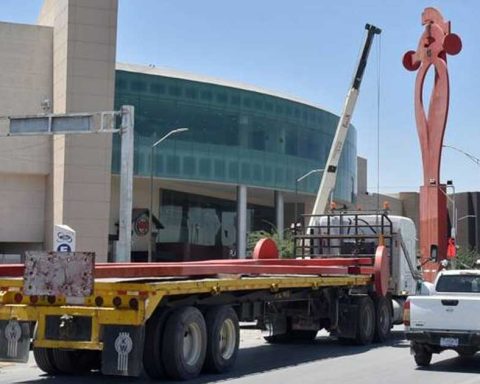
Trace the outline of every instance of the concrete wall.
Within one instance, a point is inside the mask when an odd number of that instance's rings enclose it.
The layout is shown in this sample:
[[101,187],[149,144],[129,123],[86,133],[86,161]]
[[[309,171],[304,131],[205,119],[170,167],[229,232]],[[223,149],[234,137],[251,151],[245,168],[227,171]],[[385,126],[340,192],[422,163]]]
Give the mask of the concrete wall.
[[419,230],[419,192],[399,192],[399,198],[402,203],[403,208],[402,215],[411,218],[414,222],[416,226],[417,230],[417,235]]
[[[53,105],[55,113],[104,111],[113,109],[115,68],[117,13],[118,4],[116,0],[50,0],[45,2],[39,18],[39,24],[54,25],[53,52]],[[107,254],[110,200],[111,160],[111,135],[70,135],[56,137],[53,141],[53,163],[49,182],[48,199],[47,245],[50,245],[51,231],[55,222],[69,225],[77,231],[77,250],[96,251],[97,261],[106,261]]]
[[[52,99],[52,66],[53,28],[0,22],[0,116],[6,116],[44,113],[41,104],[44,99]],[[48,174],[50,170],[50,146],[49,137],[0,137],[1,173],[24,174]],[[0,134],[6,134],[7,120],[3,118],[0,121]]]
[[41,175],[35,175],[0,174],[0,242],[30,242],[42,243],[44,239],[44,216],[45,194],[45,177]]
[[[50,137],[0,137],[0,243],[44,243],[45,199],[46,181],[51,165],[50,155],[51,149]],[[41,103],[46,99],[52,99],[52,76],[53,28],[18,24],[0,22],[0,77],[0,116],[35,114],[44,113]],[[0,135],[6,133],[7,120],[3,118],[0,122]]]
[[480,192],[466,192],[462,193],[458,193],[454,195],[458,215],[457,244],[464,250],[474,250],[478,252],[480,249]]
[[367,188],[368,184],[367,171],[367,159],[359,156],[357,156],[357,193],[358,195],[366,193],[368,189]]

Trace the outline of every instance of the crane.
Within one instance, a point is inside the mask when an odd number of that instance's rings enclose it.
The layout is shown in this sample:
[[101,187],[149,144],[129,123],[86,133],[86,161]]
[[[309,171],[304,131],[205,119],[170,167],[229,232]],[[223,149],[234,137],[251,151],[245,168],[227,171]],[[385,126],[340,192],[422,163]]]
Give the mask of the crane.
[[381,29],[366,23],[365,28],[367,31],[363,47],[362,53],[358,62],[351,86],[348,92],[342,113],[337,126],[336,131],[325,167],[320,186],[318,191],[310,220],[309,227],[314,225],[315,215],[317,215],[325,213],[329,197],[332,192],[336,182],[338,166],[341,154],[348,131],[351,119],[359,93],[360,88],[374,36],[381,33]]

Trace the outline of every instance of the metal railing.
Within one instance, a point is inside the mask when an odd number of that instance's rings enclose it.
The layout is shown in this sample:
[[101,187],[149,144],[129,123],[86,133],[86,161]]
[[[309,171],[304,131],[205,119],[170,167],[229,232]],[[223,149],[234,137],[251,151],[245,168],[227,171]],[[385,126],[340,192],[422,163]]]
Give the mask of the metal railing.
[[374,211],[375,212],[362,211],[348,212],[340,211],[318,215],[302,215],[299,222],[293,230],[294,252],[295,257],[325,258],[330,257],[350,257],[373,256],[379,243],[383,242],[385,246],[391,250],[393,245],[393,225],[387,213]]

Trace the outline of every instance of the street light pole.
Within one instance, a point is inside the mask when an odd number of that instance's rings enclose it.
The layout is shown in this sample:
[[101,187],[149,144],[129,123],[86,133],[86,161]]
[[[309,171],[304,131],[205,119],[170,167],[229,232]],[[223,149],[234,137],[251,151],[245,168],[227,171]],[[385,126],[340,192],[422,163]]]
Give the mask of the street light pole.
[[151,147],[150,160],[150,190],[149,219],[149,223],[150,237],[148,243],[148,262],[152,262],[152,242],[153,224],[152,220],[153,200],[153,185],[154,163],[154,148],[170,136],[174,134],[184,132],[190,130],[187,128],[178,128],[173,130],[172,130],[165,135],[154,143]]
[[460,217],[462,218],[457,219],[457,222],[459,222],[465,219],[470,218],[474,218],[477,216],[475,215],[466,215],[464,216]]
[[464,151],[461,149],[454,146],[444,144],[443,147],[449,148],[461,153],[467,157],[472,161],[478,166],[480,166],[480,159],[465,151]]
[[447,199],[452,203],[452,223],[451,234],[451,238],[456,239],[457,227],[458,222],[457,219],[456,198],[455,191],[455,187],[452,181],[451,180],[447,180],[447,187],[451,187],[452,189],[453,198],[449,199],[448,194],[446,194]]
[[301,176],[295,180],[295,210],[294,208],[295,214],[295,219],[294,217],[295,224],[295,228],[296,228],[298,217],[298,183],[312,174],[315,173],[323,172],[325,170],[323,169],[313,169]]

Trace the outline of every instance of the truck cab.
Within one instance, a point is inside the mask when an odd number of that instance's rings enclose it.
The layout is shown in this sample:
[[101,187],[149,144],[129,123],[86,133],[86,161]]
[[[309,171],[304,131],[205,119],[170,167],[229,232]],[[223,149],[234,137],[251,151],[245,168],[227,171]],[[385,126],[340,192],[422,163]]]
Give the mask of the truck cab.
[[388,288],[388,295],[391,299],[392,307],[392,324],[401,324],[403,315],[402,308],[407,296],[417,293],[417,284],[422,278],[417,266],[416,253],[416,228],[414,223],[410,218],[394,215],[389,215],[387,211],[376,212],[364,211],[333,211],[328,213],[319,215],[303,215],[295,229],[294,240],[294,257],[303,258],[370,257],[374,258],[377,247],[382,243],[387,247],[389,257],[388,266],[389,271]]

